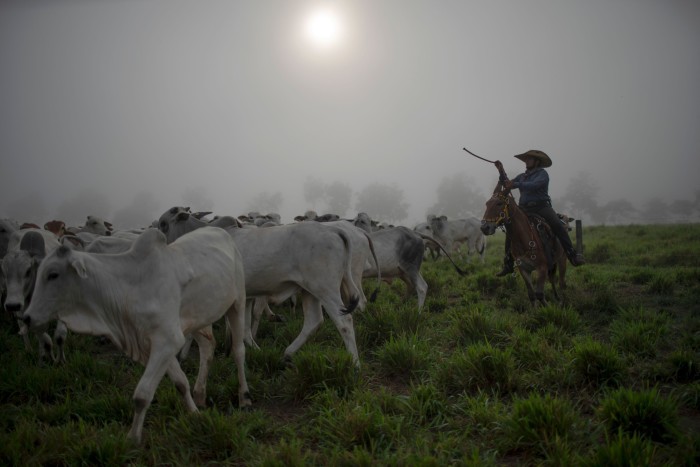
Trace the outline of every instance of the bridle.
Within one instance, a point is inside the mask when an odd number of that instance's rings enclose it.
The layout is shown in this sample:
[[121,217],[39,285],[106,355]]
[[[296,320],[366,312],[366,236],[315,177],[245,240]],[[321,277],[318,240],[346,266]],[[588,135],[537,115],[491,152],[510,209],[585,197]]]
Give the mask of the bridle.
[[498,213],[497,217],[492,218],[488,218],[484,217],[481,222],[488,223],[492,223],[499,227],[510,223],[511,219],[510,210],[509,211],[511,197],[504,193],[506,192],[501,191],[501,192],[493,194],[492,199],[497,199],[503,202],[503,206]]
[[[492,199],[496,199],[503,202],[503,206],[499,211],[497,217],[493,218],[483,218],[481,223],[493,223],[497,227],[504,228],[511,223],[512,218],[510,209],[512,196],[509,196],[509,191],[500,191],[492,195]],[[530,219],[528,220],[528,225],[531,239],[527,244],[528,248],[527,253],[519,258],[515,258],[515,266],[518,267],[521,265],[523,256],[528,256],[532,261],[536,260],[537,244],[535,240],[536,235],[536,231],[540,229],[541,222],[539,218],[536,227]]]

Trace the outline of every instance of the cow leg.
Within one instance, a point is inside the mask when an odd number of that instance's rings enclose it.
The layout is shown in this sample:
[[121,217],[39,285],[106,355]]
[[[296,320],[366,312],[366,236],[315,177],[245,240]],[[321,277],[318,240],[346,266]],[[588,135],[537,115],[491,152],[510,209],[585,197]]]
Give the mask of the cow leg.
[[[256,298],[253,302],[252,318],[251,329],[251,335],[253,340],[257,334],[258,329],[261,318],[264,312],[269,316],[274,314],[269,307],[268,300],[260,298]],[[267,313],[269,309],[269,314]]]
[[402,271],[400,278],[406,285],[408,293],[412,289],[416,292],[419,312],[422,310],[427,294],[428,286],[418,269],[414,272],[410,271]]
[[303,326],[301,331],[291,344],[285,349],[284,356],[284,360],[290,360],[292,355],[297,351],[320,326],[323,321],[323,317],[321,303],[317,298],[304,290],[302,294]]
[[427,283],[422,276],[418,270],[415,279],[415,289],[417,294],[418,306],[418,310],[420,311],[424,304],[426,298],[428,287]]
[[[247,299],[245,307],[245,320],[244,341],[246,345],[252,348],[259,349],[259,347],[255,341],[252,332],[252,316],[254,299]],[[227,338],[226,345],[227,355],[230,355],[231,351],[230,332],[230,326],[228,320],[226,322],[226,328]]]
[[175,357],[178,351],[184,343],[184,335],[177,344],[171,340],[157,339],[151,340],[151,353],[146,364],[144,373],[138,383],[133,395],[134,413],[132,424],[128,436],[133,441],[140,443],[142,435],[142,431],[146,413],[151,403],[157,387],[166,372],[173,363],[179,368]]
[[19,328],[18,334],[21,335],[23,340],[26,351],[31,352],[32,348],[29,336],[29,332],[27,327],[23,321],[18,319],[17,321]]
[[340,311],[341,306],[336,303],[331,303],[323,305],[329,317],[333,322],[340,334],[347,350],[353,356],[353,362],[358,369],[360,365],[359,355],[357,348],[352,315],[348,313],[346,314],[341,314]]
[[42,363],[48,354],[51,358],[53,362],[56,360],[53,347],[53,342],[50,336],[45,332],[36,335],[39,337],[39,358]]
[[176,388],[183,398],[186,409],[191,413],[199,411],[190,393],[190,389],[189,382],[180,365],[177,358],[172,358],[166,370],[169,377],[174,383]]
[[185,343],[178,353],[178,360],[182,362],[186,360],[187,359],[192,346],[193,338],[192,336],[188,336]]
[[207,379],[211,363],[213,360],[215,345],[215,339],[213,333],[212,326],[210,325],[201,329],[194,333],[193,337],[198,346],[200,359],[198,372],[193,393],[195,405],[199,407],[205,407],[206,403],[206,389]]
[[231,339],[231,353],[234,359],[237,369],[237,374],[239,385],[239,407],[247,407],[252,405],[252,402],[247,381],[245,370],[245,347],[244,338],[246,330],[245,319],[245,303],[236,301],[227,312],[227,321],[230,325]]
[[59,363],[65,363],[66,361],[65,352],[64,347],[67,336],[67,328],[64,322],[59,319],[56,323],[56,327],[53,336],[53,340],[57,347],[56,357],[54,358],[54,362]]

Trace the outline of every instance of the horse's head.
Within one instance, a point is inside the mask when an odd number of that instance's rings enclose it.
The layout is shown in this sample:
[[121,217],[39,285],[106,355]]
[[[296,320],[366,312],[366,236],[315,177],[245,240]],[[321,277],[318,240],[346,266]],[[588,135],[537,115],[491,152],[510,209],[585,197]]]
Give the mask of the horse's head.
[[486,203],[486,209],[482,218],[481,231],[486,235],[493,235],[498,227],[507,223],[510,219],[510,215],[509,208],[513,199],[510,193],[510,189],[504,188],[500,180],[494,190],[491,198]]

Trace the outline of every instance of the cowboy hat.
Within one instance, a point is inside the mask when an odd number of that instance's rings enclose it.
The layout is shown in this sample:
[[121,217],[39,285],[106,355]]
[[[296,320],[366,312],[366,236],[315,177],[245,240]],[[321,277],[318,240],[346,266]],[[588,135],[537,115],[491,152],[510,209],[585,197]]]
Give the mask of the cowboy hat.
[[541,151],[537,150],[530,150],[522,154],[517,155],[513,156],[525,162],[527,157],[532,157],[539,160],[539,166],[544,168],[552,166],[552,162],[547,154]]

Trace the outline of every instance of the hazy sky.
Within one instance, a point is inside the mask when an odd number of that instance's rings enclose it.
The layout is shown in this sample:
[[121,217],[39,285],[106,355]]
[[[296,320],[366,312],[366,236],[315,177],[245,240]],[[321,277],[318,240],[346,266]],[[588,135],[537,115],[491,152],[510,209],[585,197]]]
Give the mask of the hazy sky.
[[[373,181],[398,185],[412,209],[407,225],[423,219],[426,208],[435,202],[437,186],[443,178],[464,171],[486,192],[496,183],[495,168],[466,155],[463,146],[488,158],[502,160],[511,176],[525,168],[513,155],[536,147],[553,157],[550,191],[555,199],[565,193],[569,178],[581,171],[593,173],[602,199],[626,198],[636,202],[657,196],[669,199],[693,199],[700,174],[700,2],[696,0],[347,0],[305,1],[283,0],[180,1],[170,0],[2,0],[0,10],[0,208],[32,190],[46,195],[49,208],[86,189],[105,192],[115,209],[132,202],[137,193],[149,190],[156,194],[160,213],[181,202],[186,189],[204,192],[218,214],[240,215],[259,192],[281,192],[286,200],[280,211],[285,223],[308,208],[301,192],[307,176],[348,183],[357,192]],[[341,28],[336,43],[324,46],[312,41],[304,29],[310,13],[320,6],[335,10]]]

